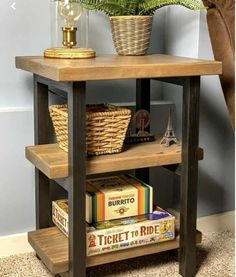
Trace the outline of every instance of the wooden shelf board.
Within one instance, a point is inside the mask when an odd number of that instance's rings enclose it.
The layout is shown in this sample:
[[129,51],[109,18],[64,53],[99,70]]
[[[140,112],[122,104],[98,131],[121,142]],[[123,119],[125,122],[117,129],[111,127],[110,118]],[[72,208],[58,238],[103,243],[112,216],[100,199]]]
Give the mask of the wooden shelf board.
[[[117,154],[88,157],[87,160],[86,173],[87,175],[126,170],[148,167],[160,166],[181,163],[181,145],[172,145],[171,147],[167,148],[159,144],[159,139],[158,141],[153,142],[138,144],[130,146],[121,153]],[[31,163],[48,177],[51,179],[68,178],[68,154],[64,151],[56,144],[46,144],[42,145],[30,146],[26,147],[26,157]],[[199,160],[203,159],[203,150],[199,148],[198,155]]]
[[100,55],[93,59],[55,59],[40,57],[16,57],[16,67],[56,81],[79,81],[98,80],[142,78],[174,77],[189,76],[212,75],[217,75],[222,73],[222,63],[217,61],[196,59],[158,54],[153,55],[139,56]]
[[[56,227],[52,227],[50,228],[37,230],[28,233],[28,240],[31,245],[43,262],[51,272],[51,273],[56,274],[68,271],[68,238]],[[90,267],[103,264],[124,260],[137,257],[156,253],[179,248],[179,235],[175,239],[175,240],[163,242],[155,244],[147,245],[141,247],[137,247],[104,254],[88,257],[87,258],[87,267]],[[201,243],[202,238],[202,234],[198,231],[196,233],[196,243]]]

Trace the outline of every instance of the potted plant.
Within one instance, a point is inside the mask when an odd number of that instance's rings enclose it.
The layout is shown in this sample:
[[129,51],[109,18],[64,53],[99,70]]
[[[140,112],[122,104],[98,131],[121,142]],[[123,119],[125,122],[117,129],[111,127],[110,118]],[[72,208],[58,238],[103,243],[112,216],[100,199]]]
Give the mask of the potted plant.
[[82,6],[90,10],[102,11],[110,17],[111,26],[113,39],[117,53],[120,55],[145,55],[149,47],[152,28],[153,15],[156,10],[164,6],[171,5],[181,5],[193,10],[197,10],[205,8],[201,0],[80,0]]

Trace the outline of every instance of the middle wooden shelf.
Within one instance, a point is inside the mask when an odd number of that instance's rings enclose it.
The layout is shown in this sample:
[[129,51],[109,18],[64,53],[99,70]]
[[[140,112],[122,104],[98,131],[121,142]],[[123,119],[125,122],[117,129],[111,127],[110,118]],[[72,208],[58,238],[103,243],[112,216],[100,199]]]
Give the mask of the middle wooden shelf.
[[[116,154],[96,156],[88,156],[86,164],[86,173],[87,175],[127,170],[142,168],[168,165],[181,163],[181,145],[171,145],[170,147],[166,147],[160,144],[159,138],[157,141],[126,146],[123,152]],[[26,158],[37,168],[45,174],[48,178],[53,179],[65,178],[68,177],[68,155],[66,152],[59,148],[58,144],[46,144],[42,145],[30,146],[26,147]],[[198,148],[197,156],[199,161],[203,159],[203,150]]]

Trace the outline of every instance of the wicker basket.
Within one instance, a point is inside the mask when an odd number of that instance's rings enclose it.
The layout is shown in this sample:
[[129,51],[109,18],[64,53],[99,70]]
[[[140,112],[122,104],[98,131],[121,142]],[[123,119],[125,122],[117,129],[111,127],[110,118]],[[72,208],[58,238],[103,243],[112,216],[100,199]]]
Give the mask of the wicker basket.
[[110,18],[112,34],[113,39],[116,50],[119,55],[145,55],[149,47],[152,28],[152,24],[153,16],[111,16]]
[[[131,116],[131,112],[129,109],[117,107],[109,104],[99,104],[95,105],[86,105],[86,140],[87,154],[92,155],[110,154],[115,153],[121,152],[123,144]],[[59,147],[68,152],[68,111],[66,105],[51,105],[49,109],[56,135],[59,145]]]

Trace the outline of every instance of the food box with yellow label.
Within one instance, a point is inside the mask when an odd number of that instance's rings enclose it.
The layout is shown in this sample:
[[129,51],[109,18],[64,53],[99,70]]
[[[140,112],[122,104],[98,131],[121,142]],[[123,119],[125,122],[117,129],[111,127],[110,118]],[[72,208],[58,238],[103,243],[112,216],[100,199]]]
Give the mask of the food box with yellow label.
[[153,191],[152,187],[139,180],[132,176],[128,175],[120,175],[118,176],[112,176],[94,179],[88,179],[86,182],[87,191],[91,194],[92,198],[92,221],[97,222],[107,220],[117,219],[126,217],[139,215],[151,213],[153,206]]
[[[87,225],[87,256],[96,255],[119,250],[150,244],[158,243],[174,239],[175,237],[175,218],[169,213],[161,208],[157,207],[153,213],[120,219],[101,222]],[[58,205],[59,201],[53,201],[53,221],[62,232],[67,236],[68,236],[68,203],[64,201],[64,205],[67,203],[67,208],[63,209]]]
[[[152,212],[153,204],[153,191],[152,187],[146,184],[141,181],[130,175],[121,175],[117,176],[112,176],[100,178],[86,180],[86,221],[89,223],[102,221],[107,220],[118,219],[126,217],[150,213]],[[59,205],[63,206],[65,200],[61,200]]]

